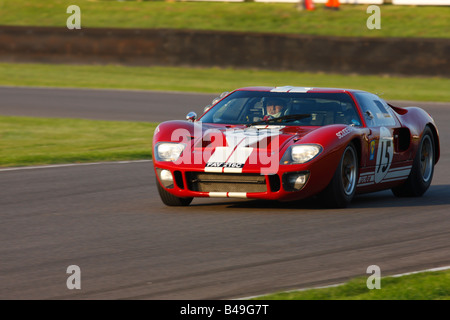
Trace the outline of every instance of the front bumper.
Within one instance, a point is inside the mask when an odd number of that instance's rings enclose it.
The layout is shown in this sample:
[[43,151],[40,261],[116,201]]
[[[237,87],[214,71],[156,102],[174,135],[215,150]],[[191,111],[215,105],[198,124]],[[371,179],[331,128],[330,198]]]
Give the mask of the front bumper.
[[[318,170],[314,164],[292,165],[280,166],[280,170],[275,174],[261,174],[259,170],[254,172],[246,171],[239,173],[213,173],[191,168],[175,167],[167,163],[155,163],[155,172],[159,182],[162,186],[166,185],[165,189],[172,194],[178,197],[198,197],[264,199],[271,200],[287,201],[298,200],[309,197],[319,192],[324,189],[332,177],[324,173],[324,170]],[[171,171],[173,179],[173,184],[162,183],[161,178],[161,172],[165,170]]]

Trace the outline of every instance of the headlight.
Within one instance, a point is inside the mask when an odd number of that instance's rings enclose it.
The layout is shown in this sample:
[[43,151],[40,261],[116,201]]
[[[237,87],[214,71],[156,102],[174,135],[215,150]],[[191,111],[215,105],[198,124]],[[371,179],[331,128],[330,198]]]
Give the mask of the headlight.
[[307,162],[311,160],[315,157],[322,151],[322,147],[318,145],[310,144],[306,144],[304,145],[299,145],[293,146],[289,149],[287,151],[281,160],[281,164],[301,164]]
[[157,160],[160,161],[175,161],[179,158],[185,147],[185,145],[184,144],[176,143],[159,143],[156,147],[156,151],[155,155]]

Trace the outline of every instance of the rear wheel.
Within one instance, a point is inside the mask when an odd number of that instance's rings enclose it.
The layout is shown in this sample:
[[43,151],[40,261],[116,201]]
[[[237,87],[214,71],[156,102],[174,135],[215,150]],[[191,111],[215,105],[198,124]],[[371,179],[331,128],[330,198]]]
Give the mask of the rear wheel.
[[162,201],[165,205],[170,206],[187,206],[192,202],[193,198],[191,197],[182,198],[173,195],[164,189],[160,184],[157,178],[156,177],[156,182],[159,194]]
[[427,190],[431,184],[434,171],[435,158],[434,155],[434,142],[433,135],[430,128],[426,127],[425,129],[409,176],[405,183],[392,189],[393,194],[398,197],[418,197],[423,195]]
[[329,207],[338,208],[343,208],[348,206],[354,197],[358,176],[359,163],[356,149],[352,142],[345,149],[340,162],[330,183],[324,191],[323,194],[323,199]]

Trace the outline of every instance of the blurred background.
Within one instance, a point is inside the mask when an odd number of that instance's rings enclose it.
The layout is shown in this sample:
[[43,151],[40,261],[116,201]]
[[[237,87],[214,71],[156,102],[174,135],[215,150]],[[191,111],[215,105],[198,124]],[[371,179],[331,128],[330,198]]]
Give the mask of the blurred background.
[[[364,279],[332,294],[306,296],[306,299],[450,299],[450,272],[413,277],[413,283],[396,280],[382,282],[383,291],[366,289],[367,266],[377,264],[385,275],[449,266],[449,199],[450,133],[448,129],[450,93],[450,0],[346,0],[334,1],[254,0],[205,1],[0,0],[0,210],[0,299],[220,299],[239,298],[280,290],[333,285],[361,275]],[[158,198],[151,160],[153,131],[162,120],[184,119],[189,110],[199,113],[220,93],[245,86],[272,86],[336,87],[369,90],[396,106],[420,106],[434,116],[441,134],[441,156],[430,191],[420,199],[397,199],[389,191],[361,196],[347,210],[324,210],[311,203],[281,205],[266,202],[201,199],[189,208],[167,209]],[[83,278],[82,290],[77,292],[66,289],[67,265],[80,265]]]
[[[341,0],[333,7],[340,10],[326,10],[332,1],[325,0],[307,1],[288,0],[176,1],[74,1],[52,0],[46,1],[2,0],[0,20],[0,61],[13,63],[78,64],[95,64],[110,65],[221,68],[229,68],[324,73],[393,75],[402,76],[449,76],[450,0]],[[66,12],[70,5],[77,5],[80,10],[78,17]],[[82,29],[68,29],[67,25],[73,23],[75,18]],[[370,5],[376,5],[379,11],[368,10]],[[2,83],[7,84],[7,79],[0,79]],[[369,26],[379,24],[377,29]]]

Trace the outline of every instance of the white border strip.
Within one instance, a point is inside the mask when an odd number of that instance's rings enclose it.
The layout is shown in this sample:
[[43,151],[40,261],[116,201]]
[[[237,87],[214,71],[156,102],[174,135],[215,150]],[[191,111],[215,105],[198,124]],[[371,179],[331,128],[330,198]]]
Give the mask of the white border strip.
[[[409,275],[428,272],[432,272],[449,270],[450,266],[445,266],[443,267],[439,267],[420,271],[416,271],[394,275],[386,276],[383,278],[388,278],[390,277],[395,278]],[[313,289],[323,289],[327,288],[336,287],[346,284],[347,283],[338,283],[340,284],[335,284],[326,286],[322,286],[309,288],[296,289],[287,291],[279,292],[276,293],[285,293],[300,292]],[[272,294],[276,294],[274,293],[269,293],[265,294],[234,299],[237,300],[249,300],[254,298],[258,298],[264,296],[265,296]]]
[[133,163],[152,162],[152,160],[135,160],[133,161],[115,161],[107,162],[85,163],[63,164],[53,165],[31,166],[18,167],[8,168],[2,168],[1,167],[0,172],[9,171],[29,170],[36,169],[40,169],[59,168],[64,167],[85,166],[99,165],[110,164],[128,164]]

